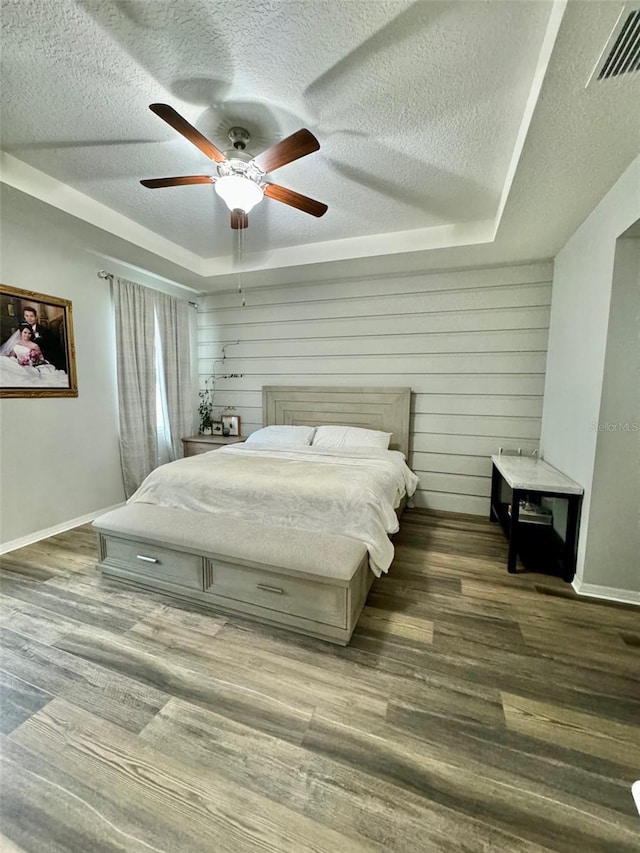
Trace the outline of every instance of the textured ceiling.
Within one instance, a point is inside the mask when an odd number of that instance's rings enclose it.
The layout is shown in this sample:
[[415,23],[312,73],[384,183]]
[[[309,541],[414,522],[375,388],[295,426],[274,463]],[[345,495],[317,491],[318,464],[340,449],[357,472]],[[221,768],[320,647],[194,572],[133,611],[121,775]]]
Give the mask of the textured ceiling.
[[[268,267],[271,254],[290,252],[286,265],[303,264],[307,255],[328,260],[366,255],[365,238],[409,251],[434,245],[443,247],[492,240],[501,210],[532,216],[524,196],[536,198],[533,213],[539,216],[550,203],[541,187],[541,166],[553,176],[557,158],[575,171],[561,126],[565,119],[578,135],[584,134],[584,110],[608,109],[611,117],[631,96],[584,92],[583,66],[591,70],[623,4],[615,2],[570,4],[557,37],[567,55],[554,50],[547,70],[550,22],[561,17],[564,4],[533,0],[406,2],[402,0],[234,0],[233,4],[192,0],[2,0],[1,148],[10,156],[84,195],[70,197],[52,183],[39,194],[37,173],[29,173],[27,192],[47,200],[65,195],[65,209],[123,237],[121,215],[134,223],[126,238],[206,278],[213,269],[204,262],[231,256],[234,238],[223,203],[207,185],[149,191],[138,184],[141,178],[214,172],[209,160],[147,109],[150,102],[168,102],[223,150],[228,128],[241,123],[252,132],[252,155],[303,126],[314,131],[322,150],[276,171],[269,179],[327,203],[330,211],[320,220],[266,198],[252,213],[244,251]],[[608,166],[619,174],[630,159],[629,140],[613,141]],[[594,161],[591,171],[596,192],[607,168]],[[105,205],[85,214],[89,207],[83,196]],[[562,195],[564,187],[556,181],[547,191]],[[517,223],[503,222],[518,240]],[[536,151],[531,151],[531,133],[537,133]],[[587,213],[577,204],[573,218]]]

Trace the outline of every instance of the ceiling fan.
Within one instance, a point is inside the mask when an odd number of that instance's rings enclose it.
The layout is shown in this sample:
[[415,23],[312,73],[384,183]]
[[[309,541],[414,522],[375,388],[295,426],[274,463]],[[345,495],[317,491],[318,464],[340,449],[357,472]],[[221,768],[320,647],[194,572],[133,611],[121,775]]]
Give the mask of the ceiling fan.
[[318,141],[310,131],[304,128],[275,144],[254,158],[244,152],[251,135],[244,128],[234,127],[229,132],[229,137],[235,150],[234,155],[229,158],[169,105],[155,102],[148,107],[157,115],[191,142],[203,153],[217,164],[217,175],[194,175],[140,180],[141,184],[150,189],[199,184],[213,184],[217,193],[225,202],[231,213],[231,228],[236,229],[248,228],[248,212],[266,196],[320,218],[328,209],[327,205],[279,185],[264,180],[265,174],[320,149]]

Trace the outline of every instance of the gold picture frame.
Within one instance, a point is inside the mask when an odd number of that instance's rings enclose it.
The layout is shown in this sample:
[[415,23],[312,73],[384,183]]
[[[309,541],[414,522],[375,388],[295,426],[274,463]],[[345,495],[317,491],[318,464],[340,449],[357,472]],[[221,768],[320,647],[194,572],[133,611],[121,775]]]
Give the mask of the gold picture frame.
[[19,397],[78,397],[71,301],[40,293],[0,284],[0,398]]

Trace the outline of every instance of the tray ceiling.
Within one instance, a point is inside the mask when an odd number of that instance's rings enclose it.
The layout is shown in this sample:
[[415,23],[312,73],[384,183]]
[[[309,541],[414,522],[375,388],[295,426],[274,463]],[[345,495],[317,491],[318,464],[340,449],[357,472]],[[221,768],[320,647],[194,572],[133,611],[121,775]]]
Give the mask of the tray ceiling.
[[282,266],[490,242],[504,211],[560,25],[565,4],[546,2],[405,2],[401,0],[307,0],[213,3],[202,0],[27,0],[3,0],[1,149],[11,185],[63,209],[205,279],[232,270],[235,238],[225,206],[209,185],[149,191],[138,184],[141,178],[215,172],[209,160],[148,110],[150,102],[168,102],[223,150],[229,147],[226,136],[230,126],[244,125],[251,133],[250,153],[255,154],[303,126],[318,136],[322,149],[269,175],[269,179],[327,203],[330,211],[320,220],[267,199],[251,213],[244,248],[254,267]]

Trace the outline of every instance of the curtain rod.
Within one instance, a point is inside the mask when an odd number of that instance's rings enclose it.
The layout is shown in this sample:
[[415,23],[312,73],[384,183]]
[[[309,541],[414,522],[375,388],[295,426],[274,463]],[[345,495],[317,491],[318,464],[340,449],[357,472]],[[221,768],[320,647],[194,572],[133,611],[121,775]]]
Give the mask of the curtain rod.
[[[101,279],[108,279],[113,281],[115,275],[103,269],[99,269],[97,273],[97,277]],[[188,301],[188,304],[198,309],[198,304],[192,301]]]

